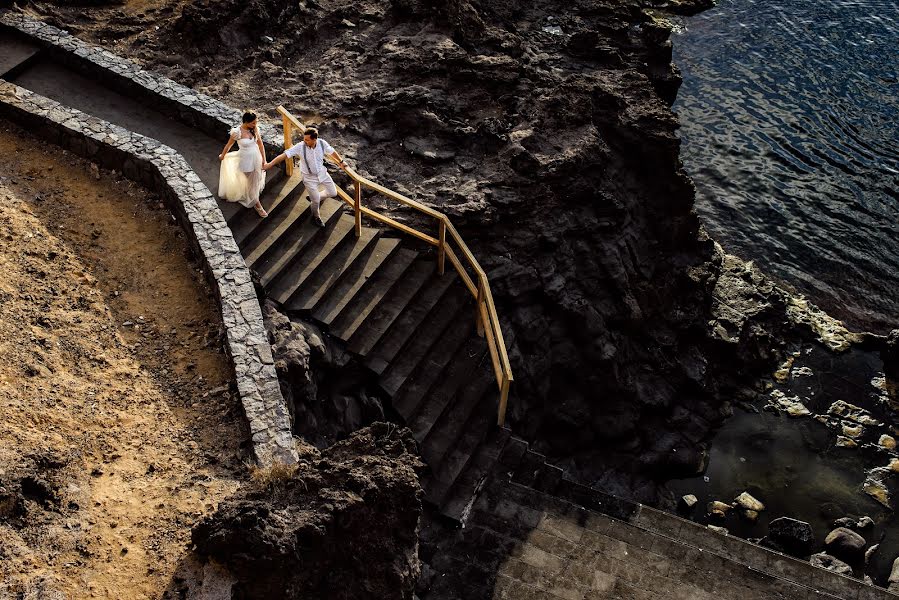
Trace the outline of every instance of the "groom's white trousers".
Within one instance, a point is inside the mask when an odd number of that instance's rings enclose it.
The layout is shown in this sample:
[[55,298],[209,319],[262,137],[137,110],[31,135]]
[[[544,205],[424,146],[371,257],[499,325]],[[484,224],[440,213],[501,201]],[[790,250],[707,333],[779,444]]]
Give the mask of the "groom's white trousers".
[[[336,186],[329,174],[325,173],[322,177],[304,174],[303,181],[309,196],[313,215],[320,217],[320,203],[323,198],[333,197],[337,196],[337,191]],[[319,187],[320,185],[324,187],[324,193],[320,192]]]

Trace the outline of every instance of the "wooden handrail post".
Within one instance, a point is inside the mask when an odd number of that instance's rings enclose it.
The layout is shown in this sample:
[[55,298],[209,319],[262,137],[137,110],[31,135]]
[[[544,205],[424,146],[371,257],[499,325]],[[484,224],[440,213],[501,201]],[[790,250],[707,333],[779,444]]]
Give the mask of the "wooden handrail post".
[[438,249],[438,274],[443,276],[445,269],[445,259],[446,225],[445,219],[441,219],[439,223],[439,233],[438,238],[439,242]]
[[478,280],[478,290],[476,308],[476,316],[477,332],[479,336],[484,337],[485,333],[484,329],[485,325],[481,316],[481,307],[484,301],[485,290],[483,281],[480,277]]
[[355,234],[358,239],[361,235],[362,231],[361,219],[362,213],[362,208],[361,204],[362,200],[362,187],[360,181],[355,181],[355,204],[354,209],[355,215]]
[[[284,149],[285,151],[292,146],[292,125],[288,118],[282,115],[282,119],[284,135]],[[292,176],[293,166],[293,160],[289,157],[285,162],[285,169],[288,177]]]
[[505,420],[510,384],[508,377],[504,375],[502,380],[500,400],[499,403],[497,424],[502,428],[505,424]]

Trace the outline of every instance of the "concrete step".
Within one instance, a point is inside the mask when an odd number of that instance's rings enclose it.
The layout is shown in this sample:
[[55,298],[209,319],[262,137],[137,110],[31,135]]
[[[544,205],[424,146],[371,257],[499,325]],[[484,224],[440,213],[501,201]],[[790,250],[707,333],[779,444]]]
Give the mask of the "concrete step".
[[[365,285],[378,269],[390,260],[393,255],[400,247],[400,240],[395,238],[378,238],[374,246],[369,246],[356,260],[339,280],[316,302],[315,306],[311,308],[313,318],[328,327],[345,307]],[[296,310],[297,305],[293,300],[288,300],[288,308]]]
[[343,244],[332,250],[316,271],[309,276],[303,279],[302,284],[289,295],[288,299],[284,300],[285,306],[290,306],[292,310],[309,312],[331,288],[337,285],[363,256],[369,256],[375,248],[380,235],[380,230],[369,228],[363,228],[360,237],[355,237],[355,231],[351,232],[348,240]]
[[418,256],[418,252],[405,248],[400,248],[395,254],[390,261],[377,270],[364,287],[344,308],[331,325],[331,333],[343,341],[348,341],[358,328],[372,313],[376,311],[379,305],[395,286],[405,285],[404,277]]
[[260,200],[263,206],[270,215],[264,219],[260,218],[256,211],[251,209],[239,212],[237,217],[228,222],[233,236],[239,247],[244,248],[251,239],[255,237],[256,232],[261,232],[266,221],[275,219],[279,211],[290,204],[288,200],[294,195],[298,195],[304,190],[301,179],[298,175],[290,178],[283,178],[276,183],[268,185]]
[[[318,268],[331,257],[333,252],[337,252],[344,247],[351,247],[356,240],[354,234],[354,223],[352,217],[341,211],[336,214],[336,219],[332,218],[323,229],[319,228],[319,233],[312,235],[308,243],[303,246],[302,250],[289,258],[283,255],[274,268],[261,275],[261,281],[266,287],[270,296],[281,304],[310,277],[317,272]],[[305,224],[310,228],[317,228],[311,221]]]
[[[220,210],[226,222],[229,222],[236,219],[239,215],[245,211],[252,211],[254,215],[258,218],[258,214],[253,209],[249,209],[236,202],[231,202],[216,198]],[[216,190],[211,190],[214,195]]]
[[[438,507],[442,507],[451,500],[451,491],[456,482],[468,466],[479,447],[486,438],[491,429],[495,427],[496,413],[495,396],[489,395],[484,398],[495,402],[480,402],[466,423],[462,435],[438,465],[432,466],[430,474],[425,477],[422,486],[425,491],[425,500]],[[459,516],[448,515],[455,519]]]
[[[411,338],[380,378],[379,383],[384,390],[394,397],[394,408],[406,418],[410,416],[415,407],[413,402],[407,402],[399,391],[403,386],[429,387],[452,356],[465,340],[475,332],[474,319],[467,319],[469,307],[464,298],[448,296],[432,312],[433,314]],[[412,394],[411,399],[415,400],[418,396]]]
[[[414,331],[410,332],[406,343],[397,352],[389,367],[383,370],[379,382],[384,391],[395,397],[408,377],[414,372],[419,363],[423,361],[432,347],[442,342],[443,331],[465,322],[465,318],[469,313],[466,293],[459,286],[449,291],[437,305],[432,308],[425,319]],[[470,330],[474,329],[473,318]]]
[[308,218],[309,203],[304,194],[291,194],[280,204],[270,216],[263,220],[252,230],[251,234],[240,243],[241,251],[248,265],[253,265],[297,220]]
[[[249,217],[257,220],[261,220],[258,214],[253,207],[248,208],[236,202],[231,202],[218,198],[217,199],[220,209],[228,224],[232,229],[237,222],[245,220]],[[267,173],[266,185],[260,197],[260,201],[264,207],[271,202],[272,195],[279,191],[284,180],[284,175],[280,172],[275,170]],[[217,190],[210,190],[213,194],[217,194]]]
[[397,318],[403,312],[425,283],[435,274],[436,266],[429,260],[418,260],[410,266],[403,277],[403,284],[395,287],[384,297],[377,307],[353,333],[349,339],[348,347],[351,352],[363,355],[366,349],[373,347]]
[[[414,436],[420,443],[426,438],[436,424],[447,411],[454,411],[453,402],[460,390],[477,382],[479,372],[484,368],[483,360],[487,352],[486,342],[476,335],[469,337],[452,358],[434,383],[416,403],[417,407],[411,417],[406,419],[407,424],[412,430]],[[411,389],[405,393],[412,393]],[[467,419],[468,414],[462,418]]]
[[479,403],[483,401],[488,394],[496,393],[496,386],[495,379],[492,374],[478,374],[474,375],[473,380],[469,382],[458,390],[444,414],[432,427],[423,440],[419,440],[422,457],[426,463],[434,469],[438,467],[445,456],[450,452],[464,432],[465,427]]
[[441,506],[441,511],[444,515],[464,523],[466,519],[480,487],[493,470],[500,454],[510,435],[509,431],[502,428],[494,427],[472,455],[460,474],[456,479]]
[[281,271],[288,264],[310,243],[317,238],[323,236],[335,227],[342,213],[339,204],[335,202],[331,202],[322,205],[320,214],[326,225],[323,229],[312,223],[311,212],[308,208],[302,214],[302,218],[295,219],[286,230],[279,229],[275,233],[280,235],[277,239],[271,240],[266,248],[250,266],[259,274],[261,283],[266,287]]
[[366,356],[367,366],[377,373],[381,374],[411,336],[421,325],[443,296],[459,278],[453,273],[446,273],[442,275],[434,275],[425,284],[405,309],[394,321],[386,332],[374,342],[374,346],[370,347],[360,340],[354,347],[358,354]]

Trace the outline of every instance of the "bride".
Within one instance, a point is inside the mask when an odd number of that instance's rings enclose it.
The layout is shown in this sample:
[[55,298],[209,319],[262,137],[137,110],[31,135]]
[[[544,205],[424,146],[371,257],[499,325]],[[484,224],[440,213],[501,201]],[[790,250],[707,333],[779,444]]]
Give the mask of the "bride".
[[[266,217],[267,213],[258,199],[265,185],[265,172],[261,169],[265,159],[265,152],[257,124],[257,114],[247,110],[242,117],[242,124],[230,130],[230,138],[219,157],[221,163],[218,196],[230,202],[237,202],[248,208],[253,207],[261,217]],[[239,151],[235,153],[228,153],[234,142],[238,143]]]

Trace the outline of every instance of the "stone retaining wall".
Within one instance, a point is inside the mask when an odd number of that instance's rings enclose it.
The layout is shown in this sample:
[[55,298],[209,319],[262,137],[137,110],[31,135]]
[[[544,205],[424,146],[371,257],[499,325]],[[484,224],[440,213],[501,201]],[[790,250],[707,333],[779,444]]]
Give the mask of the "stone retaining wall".
[[[103,48],[85,42],[65,31],[23,14],[0,9],[0,24],[19,31],[43,47],[58,62],[92,79],[101,79],[106,86],[124,95],[152,106],[154,110],[216,138],[226,136],[231,127],[239,123],[242,112],[204,94],[159,75],[144,70],[131,60],[114,54]],[[283,137],[275,128],[263,127],[261,131],[267,152],[276,155],[283,150]]]
[[227,339],[227,346],[238,390],[251,431],[255,456],[263,466],[274,462],[297,462],[288,411],[282,396],[259,304],[249,270],[214,197],[179,153],[159,142],[63,105],[0,79],[0,115],[11,119],[43,138],[107,168],[120,171],[127,177],[160,193],[184,229],[219,301]]

